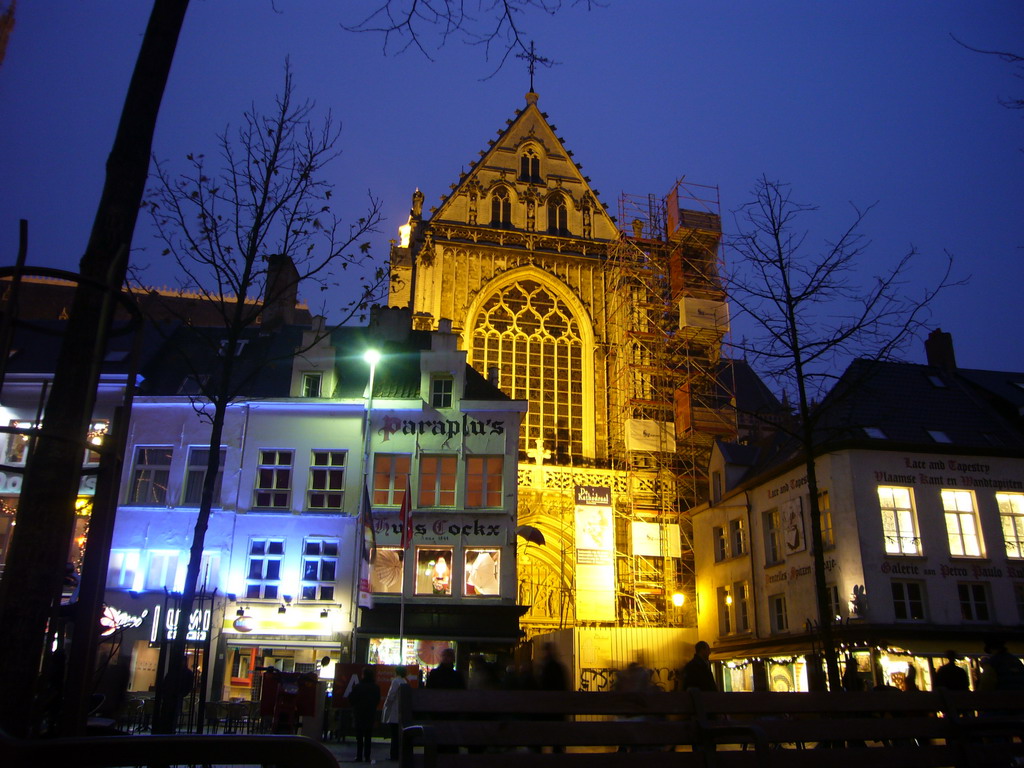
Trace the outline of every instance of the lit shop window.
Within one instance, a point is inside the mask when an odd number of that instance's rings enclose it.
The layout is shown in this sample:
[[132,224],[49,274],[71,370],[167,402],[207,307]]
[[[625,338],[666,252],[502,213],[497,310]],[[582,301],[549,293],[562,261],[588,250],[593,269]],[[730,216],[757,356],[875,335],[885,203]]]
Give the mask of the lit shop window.
[[467,548],[465,552],[465,596],[483,596],[498,595],[500,590],[500,549],[489,549]]
[[451,595],[451,565],[453,558],[453,547],[441,547],[439,548],[417,548],[416,553],[417,574],[416,579],[416,595]]
[[377,548],[376,553],[376,558],[371,569],[371,592],[379,594],[401,594],[403,587],[404,551],[399,548]]

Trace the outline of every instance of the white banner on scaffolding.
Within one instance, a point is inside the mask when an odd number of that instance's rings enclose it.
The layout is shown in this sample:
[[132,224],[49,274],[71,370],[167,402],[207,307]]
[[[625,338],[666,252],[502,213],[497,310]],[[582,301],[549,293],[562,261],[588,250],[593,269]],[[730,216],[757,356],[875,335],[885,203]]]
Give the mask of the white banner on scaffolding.
[[730,321],[728,304],[724,302],[688,297],[682,297],[680,301],[680,327],[691,327],[702,328],[725,332],[729,330]]
[[642,419],[627,419],[625,424],[626,440],[626,449],[630,451],[651,451],[674,452],[676,448],[674,423]]

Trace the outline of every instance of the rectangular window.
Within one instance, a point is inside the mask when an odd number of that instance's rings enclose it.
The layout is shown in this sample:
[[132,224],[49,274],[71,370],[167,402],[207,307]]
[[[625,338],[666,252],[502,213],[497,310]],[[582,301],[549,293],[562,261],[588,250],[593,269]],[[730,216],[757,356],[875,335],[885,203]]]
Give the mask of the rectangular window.
[[[27,450],[30,438],[29,434],[23,434],[9,433],[7,436],[7,442],[4,457],[4,463],[13,465],[25,463]],[[8,425],[12,428],[18,428],[23,429],[36,428],[40,426],[27,421],[11,420]]]
[[500,589],[500,550],[491,548],[466,548],[465,553],[465,580],[464,595],[469,596],[498,596]]
[[729,521],[729,538],[731,555],[735,557],[746,553],[746,537],[744,524],[742,518],[736,518]]
[[372,497],[372,503],[374,507],[385,506],[400,506],[404,497],[410,472],[411,458],[408,454],[374,454],[374,471]]
[[908,581],[893,581],[891,585],[895,617],[899,621],[923,621],[925,617],[924,602],[924,588],[921,583]]
[[307,539],[304,544],[304,550],[302,567],[303,571],[301,589],[301,600],[334,601],[338,564],[338,556],[339,544],[337,539]]
[[830,499],[828,491],[821,491],[818,496],[819,504],[821,537],[823,549],[830,549],[835,547],[832,514],[830,503]]
[[257,471],[254,507],[266,509],[286,509],[290,507],[293,454],[292,450],[276,450],[260,449],[259,454],[259,464]]
[[733,601],[734,624],[736,633],[744,633],[749,632],[750,628],[749,621],[749,587],[747,582],[735,582],[732,589]]
[[378,547],[376,551],[376,557],[370,572],[371,586],[371,592],[381,594],[401,594],[403,590],[404,576],[404,551],[399,548],[386,548]]
[[1013,584],[1014,594],[1018,612],[1019,621],[1024,623],[1024,582],[1016,582]]
[[451,376],[443,375],[432,376],[430,384],[431,388],[430,401],[433,408],[451,408],[453,404],[454,381]]
[[[188,458],[182,503],[183,507],[200,507],[202,490],[206,476],[210,452],[209,448],[190,447],[188,453]],[[218,465],[218,471],[215,481],[213,497],[213,507],[221,507],[221,490],[226,449],[221,447]]]
[[504,456],[469,456],[466,460],[466,508],[501,508],[503,504],[503,478]]
[[423,455],[420,460],[419,491],[418,508],[441,507],[455,507],[456,474],[457,470],[457,457],[453,455]]
[[211,551],[204,551],[202,556],[197,584],[197,588],[199,592],[210,592],[220,587],[219,576],[219,572],[221,557],[221,553],[218,549]]
[[783,533],[780,514],[777,508],[764,513],[765,552],[766,564],[771,565],[783,562]]
[[1024,558],[1024,494],[1016,493],[996,493],[996,497],[1007,556],[1013,558]]
[[713,526],[712,533],[715,561],[720,562],[728,557],[728,546],[724,528],[720,526]]
[[167,494],[172,452],[171,447],[137,447],[128,504],[143,506],[167,506]]
[[828,604],[829,615],[830,621],[838,622],[842,620],[838,586],[834,584],[826,585],[826,596]]
[[309,485],[307,495],[307,508],[314,511],[339,511],[343,509],[345,472],[347,451],[313,450],[311,457],[311,464],[309,472]]
[[278,599],[280,594],[281,568],[284,552],[284,540],[260,538],[250,540],[247,576],[246,599]]
[[122,589],[131,590],[136,588],[135,581],[139,566],[140,554],[139,550],[111,550],[108,563],[108,573],[106,587],[113,589]]
[[957,586],[962,618],[966,621],[986,622],[991,620],[986,584],[973,582],[960,582]]
[[731,634],[733,630],[732,613],[733,598],[728,587],[719,587],[717,590],[717,596],[719,623],[719,632],[720,636],[725,636]]
[[175,591],[178,565],[180,552],[176,550],[150,550],[149,559],[144,586],[148,590],[161,590],[165,588],[171,591]]
[[982,553],[981,541],[973,492],[967,491],[943,489],[940,493],[943,505],[950,552],[951,556],[981,557]]
[[308,372],[302,374],[302,397],[315,398],[321,397],[323,375],[319,372]]
[[886,553],[891,554],[916,555],[921,554],[920,540],[917,533],[916,516],[913,504],[913,489],[902,487],[879,486],[877,490],[879,499],[883,528],[883,533]]
[[788,631],[788,618],[786,604],[786,598],[784,594],[779,594],[768,597],[770,626],[773,633],[782,633]]
[[451,579],[451,564],[453,560],[453,547],[435,547],[431,548],[419,547],[416,551],[416,582],[415,587],[417,595],[450,596],[452,592]]

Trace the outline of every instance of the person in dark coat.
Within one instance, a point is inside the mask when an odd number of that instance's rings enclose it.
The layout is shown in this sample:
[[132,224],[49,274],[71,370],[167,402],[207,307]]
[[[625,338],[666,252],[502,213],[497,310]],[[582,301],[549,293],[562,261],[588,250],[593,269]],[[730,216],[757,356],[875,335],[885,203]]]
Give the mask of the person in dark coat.
[[348,697],[352,711],[357,750],[356,761],[370,762],[371,756],[372,735],[377,716],[377,710],[380,699],[380,689],[377,684],[375,670],[371,667],[365,667],[360,682],[354,686]]
[[960,658],[955,651],[949,649],[946,653],[947,662],[937,669],[934,676],[935,687],[953,691],[967,691],[970,687],[968,673],[955,662]]
[[703,691],[717,691],[718,687],[710,663],[710,645],[705,641],[698,641],[694,647],[694,657],[683,667],[682,684],[683,691],[693,688]]
[[426,688],[445,689],[466,689],[466,683],[462,673],[454,668],[455,652],[453,648],[446,648],[442,651],[440,664],[428,673],[426,680]]

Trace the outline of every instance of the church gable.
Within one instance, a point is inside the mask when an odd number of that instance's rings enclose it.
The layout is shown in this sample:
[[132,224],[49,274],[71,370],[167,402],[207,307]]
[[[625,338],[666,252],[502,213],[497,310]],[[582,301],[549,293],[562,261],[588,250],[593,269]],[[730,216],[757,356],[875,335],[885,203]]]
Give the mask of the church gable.
[[615,224],[536,103],[536,94],[527,94],[527,104],[459,183],[434,213],[432,220],[435,225],[445,223],[608,241],[618,237]]

